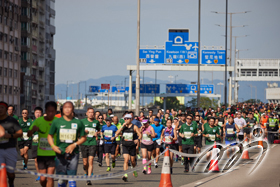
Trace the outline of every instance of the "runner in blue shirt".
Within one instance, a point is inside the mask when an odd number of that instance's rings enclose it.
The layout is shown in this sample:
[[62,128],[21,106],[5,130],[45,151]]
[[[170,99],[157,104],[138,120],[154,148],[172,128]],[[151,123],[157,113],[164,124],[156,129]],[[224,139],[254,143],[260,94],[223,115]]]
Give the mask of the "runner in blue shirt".
[[115,166],[115,158],[116,142],[116,138],[115,134],[118,130],[118,128],[114,125],[111,124],[111,119],[112,118],[108,117],[106,119],[106,125],[104,125],[102,126],[101,135],[101,139],[105,140],[104,141],[104,152],[106,155],[107,172],[111,171],[109,154],[111,154],[112,162],[112,168],[116,167]]
[[155,118],[154,120],[154,124],[151,126],[154,128],[155,134],[155,138],[153,138],[154,145],[153,156],[153,157],[157,159],[154,162],[155,169],[156,168],[158,168],[157,161],[158,163],[159,157],[157,157],[160,153],[161,141],[160,137],[161,138],[162,131],[166,128],[165,127],[159,123],[159,118]]

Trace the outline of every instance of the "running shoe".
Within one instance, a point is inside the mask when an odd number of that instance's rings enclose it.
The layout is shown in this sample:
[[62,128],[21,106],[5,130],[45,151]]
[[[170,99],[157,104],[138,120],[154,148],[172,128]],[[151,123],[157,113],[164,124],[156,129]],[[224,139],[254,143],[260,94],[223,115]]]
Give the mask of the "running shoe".
[[102,167],[102,163],[99,163],[99,167]]
[[124,182],[128,182],[128,178],[125,176],[123,176],[122,179]]
[[185,169],[184,172],[185,173],[189,172],[189,170],[187,169]]
[[178,162],[178,157],[176,157],[175,160],[175,162]]
[[143,174],[147,174],[146,170],[143,170],[142,172]]
[[27,166],[25,165],[24,164],[23,170],[27,170]]
[[174,173],[173,172],[173,170],[170,166],[170,174]]
[[112,162],[112,168],[115,168],[115,162]]
[[182,157],[181,160],[181,165],[184,165],[184,157]]
[[34,181],[40,181],[40,176],[38,176],[38,178]]
[[154,166],[156,168],[158,168],[157,162]]
[[107,167],[107,170],[105,171],[110,172],[111,171],[111,167]]
[[135,171],[134,170],[133,175],[136,179],[138,176],[138,175],[137,171]]
[[140,154],[137,154],[137,158],[140,159],[141,159],[141,158]]
[[151,168],[149,166],[147,174],[151,174],[152,172]]
[[86,185],[92,185],[91,181],[89,179],[86,183]]

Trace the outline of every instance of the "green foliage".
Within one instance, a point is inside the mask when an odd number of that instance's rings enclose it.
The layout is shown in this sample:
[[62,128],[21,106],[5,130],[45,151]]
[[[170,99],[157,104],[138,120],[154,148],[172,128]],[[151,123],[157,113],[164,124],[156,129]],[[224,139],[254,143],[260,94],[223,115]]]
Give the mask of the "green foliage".
[[165,98],[161,98],[161,100],[160,101],[156,101],[155,105],[161,107],[159,108],[164,108],[164,99],[166,99],[166,108],[169,109],[173,108],[174,109],[180,109],[184,110],[185,108],[185,106],[180,104],[179,100],[175,97],[169,97]]
[[[203,107],[207,108],[210,107],[217,108],[218,106],[218,99],[214,99],[214,98],[211,99],[207,97],[201,97],[200,100],[200,108],[205,108]],[[192,100],[188,101],[187,104],[188,107],[196,108],[197,106],[197,98],[192,98]]]
[[255,99],[251,99],[244,101],[244,103],[260,103],[261,102],[260,99],[257,99],[257,102],[256,101]]

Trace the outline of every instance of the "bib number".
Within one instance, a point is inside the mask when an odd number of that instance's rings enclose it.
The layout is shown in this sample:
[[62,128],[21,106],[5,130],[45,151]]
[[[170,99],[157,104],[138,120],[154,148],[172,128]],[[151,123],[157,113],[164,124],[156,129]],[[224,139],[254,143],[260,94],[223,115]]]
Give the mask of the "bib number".
[[215,141],[215,135],[213,135],[209,134],[209,137],[210,141]]
[[184,134],[185,138],[190,139],[191,137],[191,132],[184,132]]
[[161,140],[159,139],[155,141],[158,143],[156,144],[161,145]]
[[28,140],[30,138],[27,136],[27,132],[23,132],[23,138],[24,140]]
[[48,142],[47,138],[40,138],[39,148],[42,150],[52,150],[52,149],[49,143]]
[[198,136],[201,136],[201,132],[202,133],[200,129],[198,132]]
[[61,142],[70,143],[74,143],[72,142],[76,140],[76,130],[70,129],[60,129],[59,138]]
[[269,127],[275,127],[275,122],[269,122]]
[[254,126],[254,123],[250,123],[249,126],[252,127]]
[[93,128],[86,128],[84,129],[89,131],[88,132],[87,137],[94,137],[96,130]]
[[33,140],[34,143],[38,143],[38,135],[34,135],[32,140]]
[[143,134],[142,140],[149,141],[152,139],[146,134]]
[[[0,137],[0,144],[7,143],[9,142],[9,139],[5,139],[3,136],[1,139]],[[7,131],[6,132],[7,134]]]
[[218,125],[221,126],[223,125],[223,122],[218,122]]
[[170,137],[169,136],[165,136],[165,143],[171,143],[172,141]]
[[233,134],[233,128],[227,128],[227,134]]
[[113,134],[113,131],[111,130],[105,130],[104,132],[104,136],[108,138],[111,138]]
[[132,141],[133,139],[133,133],[123,133],[124,140],[127,141]]

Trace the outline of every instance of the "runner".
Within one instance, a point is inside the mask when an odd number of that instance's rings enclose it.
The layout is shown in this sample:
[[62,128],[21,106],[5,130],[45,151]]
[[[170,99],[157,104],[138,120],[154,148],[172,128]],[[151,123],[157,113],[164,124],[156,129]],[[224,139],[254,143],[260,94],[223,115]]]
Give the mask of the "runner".
[[165,126],[166,128],[166,123],[169,118],[170,120],[169,114],[167,113],[165,113],[164,118],[162,120],[161,124]]
[[[16,168],[17,157],[18,155],[16,148],[17,140],[17,138],[22,137],[23,133],[21,127],[16,119],[12,117],[7,115],[8,108],[8,104],[2,101],[0,103],[0,123],[2,127],[2,131],[4,130],[4,132],[2,132],[2,137],[0,139],[0,163],[4,163],[8,166],[10,166],[14,168]],[[14,187],[14,183],[15,175],[14,170],[7,168],[7,175],[8,179],[9,187]]]
[[268,120],[268,125],[266,126],[266,130],[269,131],[271,132],[268,132],[267,131],[268,142],[271,144],[275,143],[274,142],[274,135],[276,134],[272,133],[269,133],[272,132],[277,132],[279,128],[279,123],[275,116],[272,114],[271,114],[269,119]]
[[[186,123],[186,116],[185,114],[181,114],[180,118],[181,120],[179,122],[179,126],[178,124],[177,130],[180,131],[182,124]],[[178,136],[178,140],[179,144],[178,142],[179,148],[179,152],[183,152],[182,147],[182,140],[181,136]],[[181,159],[181,165],[184,165],[184,157],[181,157],[181,155],[179,156]]]
[[[186,117],[186,123],[182,124],[181,129],[180,127],[179,135],[181,136],[182,140],[182,149],[183,153],[193,154],[194,152],[194,137],[197,136],[197,129],[198,129],[197,125],[193,124],[192,121],[193,117],[189,114],[187,114]],[[185,157],[184,160],[185,169],[184,172],[189,172],[189,168],[193,163],[194,157]]]
[[[239,132],[239,130],[238,125],[234,122],[242,119],[240,114],[242,113],[238,112],[238,117],[240,118],[235,118],[235,119],[231,116],[229,116],[228,121],[228,122],[224,128],[225,136],[225,143],[226,145],[230,145],[232,146],[237,144],[236,140],[236,136]],[[227,156],[229,159],[230,155],[230,151],[234,152],[235,151],[235,147],[232,147],[232,149],[227,151]],[[229,149],[229,147],[226,148]]]
[[[142,163],[145,164],[150,161],[151,159],[152,154],[153,150],[153,142],[152,138],[156,137],[155,136],[155,133],[153,128],[150,124],[149,120],[146,118],[145,117],[142,121],[143,125],[140,129],[140,130],[142,134],[141,148],[142,156]],[[147,166],[145,165],[143,171],[144,174],[151,174],[151,162],[148,166],[148,172],[147,170]]]
[[[86,115],[87,115],[87,118],[81,120],[85,127],[85,132],[87,135],[87,140],[80,146],[83,159],[83,168],[85,172],[85,175],[91,176],[93,171],[93,164],[94,156],[96,155],[97,143],[97,134],[100,129],[99,123],[98,121],[94,119],[94,110],[92,107],[88,107]],[[92,185],[91,181],[89,179],[86,183],[86,185]]]
[[18,121],[19,119],[17,115],[16,117],[15,113],[14,115],[15,109],[13,105],[9,105],[8,108],[8,116],[10,116],[14,118]]
[[[38,134],[37,156],[38,167],[39,173],[48,174],[54,174],[55,168],[55,154],[47,140],[49,131],[52,125],[53,120],[54,120],[58,117],[55,117],[57,106],[56,102],[50,101],[45,104],[45,108],[46,116],[41,117],[37,118],[29,129],[28,134],[29,137],[36,133]],[[40,183],[42,187],[49,187],[54,186],[54,179],[52,178],[47,178],[41,175],[40,179]],[[56,141],[56,135],[53,140]]]
[[[177,134],[176,130],[172,127],[172,121],[171,119],[167,119],[166,124],[166,128],[162,131],[161,138],[161,142],[164,142],[165,147],[170,149],[177,150],[177,148],[175,142],[177,139]],[[174,153],[172,152],[170,152],[170,171],[171,175],[173,172],[173,168],[172,170],[173,164],[173,159]]]
[[243,119],[240,112],[237,112],[237,116],[238,117],[234,118],[234,123],[238,126],[239,130],[238,137],[239,142],[243,141],[244,139],[244,134],[243,130],[245,126],[246,128],[246,123],[245,119]]
[[110,107],[107,112],[107,117],[111,117],[112,113],[113,115],[113,111]]
[[201,122],[200,124],[200,117],[198,114],[196,117],[195,115],[195,120],[197,124],[197,131],[198,133],[196,137],[194,137],[194,146],[195,144],[194,151],[195,155],[196,153],[200,153],[201,152],[202,144],[202,136],[203,138],[202,134],[204,130],[204,128],[202,124]]
[[262,113],[260,121],[261,127],[262,131],[263,129],[264,136],[264,140],[267,140],[266,126],[268,123],[268,118],[265,113]]
[[23,109],[22,112],[22,117],[23,118],[19,119],[19,124],[20,124],[23,131],[23,137],[19,138],[18,139],[18,147],[20,151],[20,154],[23,159],[23,169],[26,170],[27,170],[28,158],[28,150],[31,149],[32,143],[32,138],[27,136],[28,130],[29,128],[32,124],[32,119],[28,118],[28,111],[27,109]]
[[249,111],[248,117],[246,121],[247,125],[247,127],[244,132],[245,132],[244,135],[244,137],[248,137],[248,135],[250,139],[249,140],[249,147],[251,146],[250,144],[253,137],[252,130],[253,132],[253,127],[255,126],[256,122],[256,120],[254,118],[252,113],[250,112]]
[[[32,140],[32,159],[34,159],[35,167],[37,172],[39,172],[37,160],[37,156],[38,142],[38,132],[35,132],[33,137]],[[40,107],[35,107],[34,112],[34,114],[35,120],[40,117],[41,117],[43,113],[43,109]],[[40,181],[40,176],[38,176],[38,178],[34,181]],[[29,129],[30,130],[31,126]],[[30,137],[32,136],[27,136]]]
[[[220,137],[219,129],[218,128],[214,126],[215,120],[213,117],[208,117],[207,119],[207,123],[204,124],[203,138],[204,136],[205,138],[205,145],[208,146],[212,146],[214,143],[217,137]],[[207,160],[209,160],[211,156],[212,153],[209,151],[206,156]],[[208,125],[205,125],[206,124]]]
[[[138,142],[138,140],[141,139],[142,136],[140,132],[138,127],[136,125],[132,124],[132,116],[129,114],[128,114],[124,116],[125,122],[119,130],[117,131],[116,136],[122,134],[122,146],[124,161],[124,166],[123,164],[124,171],[128,169],[128,165],[129,157],[133,168],[134,167],[136,166],[135,158],[136,154],[136,146]],[[125,175],[121,178],[126,182],[127,182],[127,174],[124,174]],[[134,171],[133,173],[134,177],[137,177],[138,175],[137,171]],[[137,135],[139,139],[136,139]]]
[[[179,140],[178,142],[179,134],[178,128],[179,124],[179,120],[178,117],[175,117],[172,124],[172,128],[176,130],[177,136],[177,140],[175,142],[176,150],[179,151]],[[176,155],[175,162],[178,162],[178,157],[180,156]]]
[[225,141],[224,140],[224,131],[223,131],[225,124],[225,116],[224,118],[223,113],[220,112],[218,115],[218,124],[221,128],[221,142]]
[[107,170],[106,170],[107,172],[111,171],[109,154],[111,154],[112,162],[112,168],[115,168],[115,156],[116,144],[116,140],[117,136],[115,135],[118,130],[116,126],[111,124],[113,123],[112,122],[110,117],[107,117],[106,120],[106,125],[103,125],[102,128],[101,133],[101,137],[102,141],[104,138],[104,151],[106,155],[106,160]]
[[[68,101],[63,104],[63,108],[62,117],[54,120],[51,126],[48,137],[48,142],[53,150],[56,152],[56,160],[55,162],[56,174],[67,175],[76,175],[77,171],[79,156],[79,149],[78,145],[80,145],[86,141],[85,128],[83,124],[80,120],[74,118],[72,114],[74,109],[73,102]],[[67,186],[67,181],[62,180],[58,180],[58,187]],[[53,139],[55,135],[58,137],[55,145]],[[76,181],[72,181],[72,185],[76,187]],[[80,139],[77,138],[80,137]]]
[[[140,133],[140,129],[142,125],[141,122],[135,119],[134,118],[134,113],[135,112],[131,111],[129,113],[132,117],[132,121],[131,123],[137,126],[139,129],[138,129]],[[141,159],[141,157],[139,153],[140,143],[140,141],[138,141],[136,147],[136,151],[137,159]],[[139,137],[137,137],[137,134],[134,134],[135,138],[134,136],[134,139],[139,139]],[[136,159],[136,163],[137,165],[137,161]]]
[[[118,136],[116,139],[116,144],[117,142],[116,146],[115,157],[117,161],[117,157],[120,157],[120,150],[121,140],[121,136]],[[112,122],[113,120],[112,125],[114,125],[119,129],[120,129],[122,125],[118,122],[118,117],[116,116],[114,116],[112,120]]]
[[[100,134],[102,133],[100,132],[99,132],[97,144],[97,148],[98,154],[97,152],[98,158],[97,162],[99,162],[99,167],[103,167],[102,166],[103,157],[105,156],[104,153],[104,140],[102,140]],[[107,122],[103,121],[103,115],[100,114],[97,118],[100,126],[100,128],[101,130],[103,126],[107,124],[105,123]]]
[[157,161],[158,163],[159,157],[158,157],[160,153],[161,144],[160,139],[162,132],[163,131],[165,127],[163,125],[159,124],[159,119],[157,118],[154,119],[154,124],[151,125],[153,128],[155,132],[155,137],[153,139],[154,144],[153,153],[153,157],[157,159],[155,160],[154,161],[154,167],[157,168],[158,168]]

